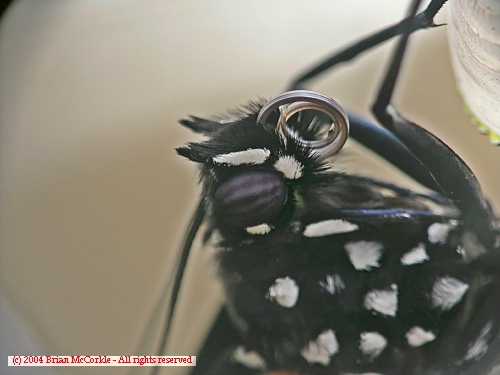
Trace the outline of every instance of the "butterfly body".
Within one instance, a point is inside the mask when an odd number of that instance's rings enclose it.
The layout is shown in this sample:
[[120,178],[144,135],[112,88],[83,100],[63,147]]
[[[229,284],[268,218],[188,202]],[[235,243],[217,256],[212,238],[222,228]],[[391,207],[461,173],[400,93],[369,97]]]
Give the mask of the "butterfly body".
[[[242,339],[236,350],[258,356],[260,363],[256,370],[296,370],[309,374],[340,374],[374,372],[387,374],[414,373],[439,363],[439,357],[446,351],[453,352],[457,363],[468,357],[470,361],[480,356],[463,343],[455,343],[454,339],[462,336],[475,312],[468,307],[482,289],[498,282],[491,277],[485,282],[483,272],[471,265],[480,251],[465,243],[467,236],[459,211],[442,196],[420,194],[379,181],[333,169],[338,155],[321,161],[312,150],[302,144],[292,135],[283,135],[275,128],[255,122],[261,104],[252,104],[253,111],[208,133],[209,139],[203,143],[191,144],[178,150],[180,154],[200,163],[205,203],[208,214],[206,236],[218,250],[217,259],[226,293],[226,306],[233,324]],[[291,120],[291,126],[298,135],[312,131],[310,115]],[[488,321],[483,328],[490,333],[497,329],[498,322]],[[201,126],[194,120],[183,123],[195,130]]]
[[[433,17],[445,1],[433,0],[421,14],[416,14],[420,1],[414,0],[406,19],[348,47],[315,66],[293,81],[292,89],[268,101],[257,101],[225,118],[207,119],[196,117],[180,122],[185,126],[206,136],[207,140],[177,148],[179,154],[200,165],[202,197],[187,235],[174,285],[165,338],[168,330],[192,240],[204,219],[205,237],[216,249],[219,271],[225,290],[225,307],[208,337],[193,375],[255,375],[259,374],[328,375],[378,374],[389,375],[497,375],[499,367],[500,226],[471,170],[451,148],[433,134],[404,117],[392,104],[392,96],[410,33],[416,30],[434,26]],[[322,94],[301,89],[305,82],[326,70],[398,34],[402,34],[372,109],[380,126],[346,113],[336,101]],[[350,129],[353,137],[432,192],[419,193],[375,179],[357,175],[336,166]]]

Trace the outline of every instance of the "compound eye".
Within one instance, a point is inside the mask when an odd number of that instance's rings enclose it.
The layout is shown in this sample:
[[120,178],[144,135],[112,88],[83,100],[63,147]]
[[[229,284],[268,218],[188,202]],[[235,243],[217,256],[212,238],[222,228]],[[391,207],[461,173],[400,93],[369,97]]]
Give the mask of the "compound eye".
[[235,227],[245,228],[269,222],[284,206],[287,196],[287,188],[284,180],[278,173],[270,171],[260,171],[247,171],[239,173],[233,176],[220,185],[215,192],[214,197],[214,212],[217,218],[229,225]]
[[[333,155],[341,149],[345,143],[347,139],[349,131],[349,121],[346,113],[338,102],[326,96],[316,92],[305,90],[296,90],[283,93],[272,99],[262,107],[257,119],[257,123],[264,124],[271,114],[279,108],[280,115],[276,126],[279,132],[285,136],[292,136],[300,144],[310,149],[315,155],[317,159],[321,160]],[[311,140],[305,139],[292,128],[287,125],[287,121],[294,115],[303,111],[312,111],[320,112],[329,117],[332,121],[324,131],[325,137],[321,139]]]

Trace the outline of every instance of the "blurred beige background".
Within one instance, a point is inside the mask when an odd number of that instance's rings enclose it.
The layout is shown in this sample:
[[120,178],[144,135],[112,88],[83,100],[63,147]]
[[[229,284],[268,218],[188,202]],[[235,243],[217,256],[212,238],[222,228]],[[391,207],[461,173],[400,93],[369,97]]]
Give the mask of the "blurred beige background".
[[[228,1],[102,0],[18,0],[9,10],[0,27],[0,221],[0,374],[145,374],[146,368],[98,368],[70,367],[6,368],[7,355],[118,355],[155,354],[170,281],[183,234],[198,195],[195,167],[175,155],[174,148],[197,138],[177,124],[177,120],[189,114],[205,115],[218,114],[260,96],[270,97],[282,91],[291,77],[325,54],[402,17],[407,1],[323,0]],[[498,211],[500,207],[500,154],[483,136],[478,135],[461,110],[461,103],[455,92],[447,49],[446,28],[418,33],[413,42],[396,97],[402,111],[444,139],[470,164]],[[193,355],[218,304],[217,287],[207,281],[209,252],[196,249],[189,269],[182,307],[168,354]],[[327,75],[314,87],[360,113],[368,113],[389,52],[387,46],[370,53],[332,75]],[[353,147],[346,158],[345,168],[358,167],[383,177],[388,172],[382,168],[376,170],[358,155],[359,148]],[[184,368],[165,368],[164,374],[179,374]],[[444,22],[446,10],[438,19]]]

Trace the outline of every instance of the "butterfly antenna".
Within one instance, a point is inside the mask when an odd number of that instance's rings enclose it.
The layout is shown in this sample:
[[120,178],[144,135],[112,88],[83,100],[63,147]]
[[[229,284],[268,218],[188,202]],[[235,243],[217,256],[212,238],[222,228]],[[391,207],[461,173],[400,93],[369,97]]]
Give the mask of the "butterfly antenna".
[[[191,248],[198,231],[203,221],[205,215],[204,200],[203,197],[198,204],[196,210],[191,219],[177,263],[177,267],[175,272],[175,276],[169,304],[165,319],[165,327],[157,354],[159,357],[163,354],[167,346],[168,340],[170,333],[176,304],[179,294],[181,284]],[[160,366],[155,366],[153,369],[152,375],[157,375],[159,370]]]

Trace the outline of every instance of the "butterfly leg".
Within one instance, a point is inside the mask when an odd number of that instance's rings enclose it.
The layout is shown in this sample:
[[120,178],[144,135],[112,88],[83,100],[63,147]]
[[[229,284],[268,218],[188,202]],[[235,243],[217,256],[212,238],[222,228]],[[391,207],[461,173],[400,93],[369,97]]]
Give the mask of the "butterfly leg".
[[359,41],[352,45],[334,54],[301,74],[292,81],[287,90],[295,90],[304,88],[304,83],[318,76],[328,70],[343,62],[347,62],[364,52],[394,37],[403,33],[409,26],[410,33],[419,29],[439,26],[434,23],[433,19],[438,12],[447,0],[432,0],[429,4],[427,8],[415,17],[407,17],[393,26],[388,27]]
[[[380,123],[400,140],[430,173],[433,177],[439,192],[451,200],[461,211],[466,225],[477,237],[486,249],[500,248],[500,234],[498,228],[495,228],[495,219],[488,203],[482,194],[479,184],[473,173],[460,157],[443,142],[431,133],[407,119],[398,112],[392,102],[392,96],[399,73],[409,36],[412,30],[409,26],[400,40],[376,100],[372,108],[374,114]],[[418,3],[413,10],[417,9]]]

